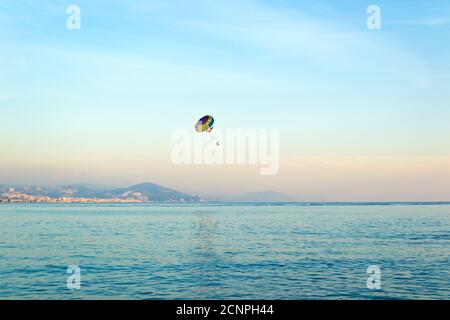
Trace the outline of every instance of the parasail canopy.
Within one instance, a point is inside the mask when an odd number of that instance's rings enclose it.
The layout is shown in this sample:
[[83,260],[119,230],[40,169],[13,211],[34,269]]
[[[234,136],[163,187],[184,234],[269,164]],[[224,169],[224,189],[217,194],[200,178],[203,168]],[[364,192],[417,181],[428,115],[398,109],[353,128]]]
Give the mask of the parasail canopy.
[[209,132],[213,129],[214,119],[213,117],[209,115],[205,115],[200,119],[198,121],[195,125],[195,130],[198,132]]

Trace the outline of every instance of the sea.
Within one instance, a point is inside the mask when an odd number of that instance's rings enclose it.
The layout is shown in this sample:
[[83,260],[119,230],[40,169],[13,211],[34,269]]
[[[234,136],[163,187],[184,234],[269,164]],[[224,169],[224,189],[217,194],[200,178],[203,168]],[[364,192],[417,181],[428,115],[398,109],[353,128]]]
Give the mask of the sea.
[[240,203],[229,204],[213,203],[209,204],[138,204],[0,204],[0,299],[277,299],[450,299],[450,203]]

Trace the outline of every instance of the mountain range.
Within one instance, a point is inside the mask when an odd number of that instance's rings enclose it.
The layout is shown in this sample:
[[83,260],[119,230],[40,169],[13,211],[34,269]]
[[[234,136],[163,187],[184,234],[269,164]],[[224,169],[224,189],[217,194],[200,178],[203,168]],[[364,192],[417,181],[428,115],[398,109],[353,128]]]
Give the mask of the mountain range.
[[133,202],[178,203],[216,202],[289,202],[294,201],[289,196],[273,191],[252,192],[231,196],[224,196],[220,198],[202,197],[185,193],[153,183],[143,183],[121,188],[114,188],[88,184],[89,183],[77,183],[77,184],[49,187],[51,186],[32,186],[28,185],[14,186],[10,186],[0,185],[0,202],[7,202],[15,199],[21,202],[67,202],[99,202]]
[[13,192],[33,196],[55,198],[84,198],[107,199],[135,199],[144,202],[199,202],[201,197],[190,195],[152,183],[142,183],[123,188],[109,189],[94,188],[81,185],[74,185],[50,187],[38,186],[16,186],[12,187],[6,186],[0,186],[0,193],[4,194]]

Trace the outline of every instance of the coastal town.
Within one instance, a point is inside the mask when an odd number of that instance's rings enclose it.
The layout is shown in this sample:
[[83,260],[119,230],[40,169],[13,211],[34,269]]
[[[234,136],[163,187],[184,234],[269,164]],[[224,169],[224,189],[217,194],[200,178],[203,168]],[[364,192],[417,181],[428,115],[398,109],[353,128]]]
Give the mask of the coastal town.
[[7,192],[0,193],[0,203],[138,203],[145,202],[145,199],[140,197],[120,198],[115,197],[113,198],[104,198],[82,197],[57,197],[41,196],[22,193],[17,191],[13,188],[9,188]]
[[187,194],[152,183],[143,183],[130,186],[115,188],[102,187],[91,186],[87,184],[78,184],[54,186],[24,185],[0,185],[0,203],[175,203],[196,202],[203,201],[200,197]]

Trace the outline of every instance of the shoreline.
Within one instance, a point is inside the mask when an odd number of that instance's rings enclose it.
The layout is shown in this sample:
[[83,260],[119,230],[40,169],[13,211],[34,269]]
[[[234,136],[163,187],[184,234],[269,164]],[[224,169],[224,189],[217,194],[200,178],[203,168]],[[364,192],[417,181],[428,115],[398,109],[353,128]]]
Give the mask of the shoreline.
[[0,205],[5,204],[15,204],[13,205],[28,204],[55,205],[59,205],[63,204],[68,205],[183,205],[187,206],[191,205],[200,206],[315,206],[313,207],[320,206],[394,206],[398,205],[403,206],[419,206],[446,205],[450,205],[450,201],[399,201],[389,202],[383,201],[375,202],[368,202],[364,201],[358,202],[284,202],[220,202],[217,201],[206,202],[133,202],[129,201],[117,202],[112,201],[100,202],[43,202],[21,201],[0,201]]

